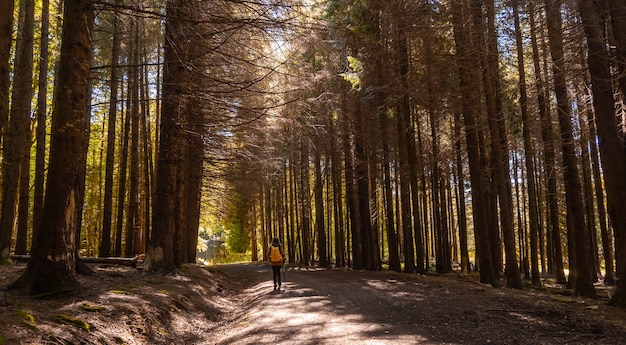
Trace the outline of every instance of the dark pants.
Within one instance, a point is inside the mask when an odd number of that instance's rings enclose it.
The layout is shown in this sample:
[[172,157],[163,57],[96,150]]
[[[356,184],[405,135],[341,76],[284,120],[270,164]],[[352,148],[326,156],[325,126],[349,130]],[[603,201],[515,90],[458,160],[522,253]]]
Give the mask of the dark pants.
[[280,286],[281,284],[281,276],[280,272],[281,270],[281,266],[271,266],[272,268],[273,274],[273,278],[274,286]]

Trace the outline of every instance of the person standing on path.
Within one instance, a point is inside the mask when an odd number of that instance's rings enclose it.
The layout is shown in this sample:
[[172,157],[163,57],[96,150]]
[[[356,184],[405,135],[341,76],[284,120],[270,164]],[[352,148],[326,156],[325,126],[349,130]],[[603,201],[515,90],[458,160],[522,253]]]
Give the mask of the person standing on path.
[[285,260],[285,255],[281,244],[278,238],[273,238],[269,251],[270,255],[270,264],[272,268],[273,276],[274,289],[280,289],[282,283],[281,280],[281,276],[280,272]]

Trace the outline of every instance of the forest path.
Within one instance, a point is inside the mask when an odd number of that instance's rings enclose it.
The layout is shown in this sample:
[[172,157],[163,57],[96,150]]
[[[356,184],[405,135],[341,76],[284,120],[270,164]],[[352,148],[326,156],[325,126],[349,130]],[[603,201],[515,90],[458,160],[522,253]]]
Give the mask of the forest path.
[[215,270],[223,272],[231,279],[248,280],[249,287],[239,296],[239,307],[216,333],[218,344],[490,344],[607,344],[626,343],[626,330],[623,311],[605,305],[604,301],[594,301],[527,290],[496,289],[452,276],[422,276],[383,272],[368,272],[295,268],[288,269],[281,291],[273,290],[270,267],[259,264],[214,265]]

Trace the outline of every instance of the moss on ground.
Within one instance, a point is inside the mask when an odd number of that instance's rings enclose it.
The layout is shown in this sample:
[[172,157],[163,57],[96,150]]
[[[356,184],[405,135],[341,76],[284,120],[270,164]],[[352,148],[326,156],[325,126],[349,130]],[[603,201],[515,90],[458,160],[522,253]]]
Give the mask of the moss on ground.
[[92,327],[89,323],[84,321],[77,318],[74,318],[61,314],[57,315],[56,314],[55,321],[57,322],[72,325],[89,332],[91,331]]

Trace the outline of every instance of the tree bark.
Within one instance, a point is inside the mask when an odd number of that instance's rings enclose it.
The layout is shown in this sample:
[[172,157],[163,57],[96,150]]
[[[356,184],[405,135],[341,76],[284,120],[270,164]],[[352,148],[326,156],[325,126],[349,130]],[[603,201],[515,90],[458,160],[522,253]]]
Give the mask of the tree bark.
[[539,225],[537,188],[535,184],[535,172],[533,160],[534,152],[531,132],[533,127],[531,123],[528,108],[528,102],[526,82],[526,75],[524,65],[524,54],[522,38],[522,34],[519,21],[519,0],[514,2],[513,9],[517,54],[519,80],[520,98],[520,107],[522,120],[525,157],[526,177],[528,193],[528,208],[530,240],[530,246],[531,280],[533,285],[537,286],[541,285],[539,273],[538,250],[538,241]]
[[47,115],[47,92],[49,52],[49,6],[50,8],[49,0],[42,0],[41,9],[41,22],[40,26],[41,36],[40,40],[39,65],[39,72],[36,119],[37,123],[36,132],[36,148],[33,207],[33,223],[32,227],[33,231],[32,238],[37,238],[37,232],[40,227],[43,216],[43,207],[44,201],[46,146],[47,127],[46,123]]
[[165,30],[164,63],[160,135],[160,139],[157,159],[155,200],[153,204],[152,231],[143,267],[156,272],[171,272],[176,268],[174,253],[174,238],[176,231],[176,209],[178,197],[178,174],[180,161],[179,152],[179,147],[183,145],[180,125],[184,120],[188,100],[185,96],[186,78],[186,67],[184,63],[186,35],[184,18],[189,18],[188,12],[194,8],[188,0],[169,0],[166,5],[166,10],[168,17]]
[[535,78],[535,84],[537,91],[537,101],[541,122],[542,139],[544,147],[545,165],[547,190],[548,214],[548,233],[549,241],[552,254],[551,256],[553,269],[558,284],[566,284],[566,278],[564,273],[560,229],[559,211],[557,195],[557,184],[556,177],[557,173],[555,159],[555,142],[551,114],[546,99],[546,89],[541,70],[540,64],[538,40],[536,36],[535,15],[534,1],[531,1],[529,7],[530,19],[531,41],[533,49],[533,62]]
[[[18,127],[16,132],[18,136],[14,142],[18,154],[16,167],[19,178],[19,187],[17,186],[18,199],[17,226],[17,233],[15,250],[16,254],[26,254],[27,248],[29,210],[30,162],[30,151],[32,134],[30,114],[31,110],[31,101],[33,93],[33,53],[34,31],[34,0],[21,1],[20,12],[20,22],[18,32],[18,42],[16,46],[16,59],[13,88],[14,92],[11,108],[11,118],[8,123],[13,124],[13,116],[18,123],[14,124]],[[13,143],[6,142],[7,147]]]
[[458,64],[461,105],[465,127],[465,133],[469,164],[472,195],[473,217],[476,238],[481,282],[490,284],[495,287],[499,286],[493,267],[493,259],[487,231],[487,224],[486,201],[483,184],[478,135],[477,110],[474,106],[479,103],[476,98],[474,90],[470,89],[477,77],[476,66],[480,65],[480,58],[472,47],[473,38],[470,31],[467,27],[468,9],[465,3],[461,5],[453,7],[453,15],[454,37],[457,50],[456,60]]
[[[618,277],[626,277],[626,202],[626,178],[626,155],[623,149],[623,145],[617,133],[614,118],[614,104],[613,91],[611,83],[610,60],[606,49],[605,34],[598,10],[593,1],[585,0],[579,0],[578,7],[583,23],[587,39],[588,49],[587,61],[592,83],[593,103],[595,110],[597,131],[599,139],[599,146],[606,187],[608,212],[614,228],[617,242]],[[620,278],[616,291],[611,300],[611,304],[622,307],[626,307],[626,285]]]
[[576,280],[575,293],[584,297],[597,298],[591,278],[591,271],[589,259],[587,254],[590,249],[586,232],[580,180],[574,143],[572,124],[571,106],[569,102],[566,83],[562,31],[561,7],[561,0],[546,0],[547,21],[550,51],[553,63],[554,87],[557,103],[558,120],[561,131],[561,138],[562,160],[564,174],[566,201],[568,205],[568,211],[571,217],[575,252],[569,254],[571,258],[575,258],[576,266],[569,268],[574,270]]
[[82,158],[86,143],[84,130],[86,123],[85,110],[89,102],[88,85],[92,48],[93,2],[88,0],[66,0],[65,4],[60,63],[57,75],[57,87],[55,91],[50,150],[50,162],[44,207],[44,217],[38,236],[34,240],[31,260],[21,277],[10,286],[32,295],[61,292],[76,288],[79,284],[76,280],[74,274],[76,263],[76,249],[75,236],[78,224],[75,211],[80,201],[80,188],[84,170]]
[[[15,60],[14,64],[10,114],[3,142],[2,189],[2,196],[0,212],[0,240],[0,256],[0,261],[8,257],[16,215],[16,206],[18,198],[18,187],[22,184],[20,174],[23,160],[29,155],[30,143],[30,120],[31,102],[33,90],[32,86],[33,58],[33,40],[34,4],[32,0],[21,2],[18,28],[18,32],[15,50]],[[17,237],[18,243],[24,250],[17,248],[21,255],[25,251],[26,229],[22,225],[21,232]],[[28,183],[29,175],[27,174],[24,183]],[[21,217],[27,217],[26,213]]]
[[[101,240],[99,248],[99,256],[104,257],[110,256],[111,252],[111,232],[113,208],[113,178],[115,159],[115,147],[117,115],[118,99],[118,70],[120,50],[120,27],[121,20],[119,11],[114,12],[113,29],[110,79],[109,83],[110,95],[108,113],[105,173],[103,205],[103,215]],[[120,7],[122,0],[116,0],[115,4]]]
[[[15,0],[5,0],[0,3],[0,141],[2,141],[5,127],[8,120],[9,109],[10,79],[10,62],[13,31],[13,19]],[[0,236],[0,254],[3,254],[6,239]]]

